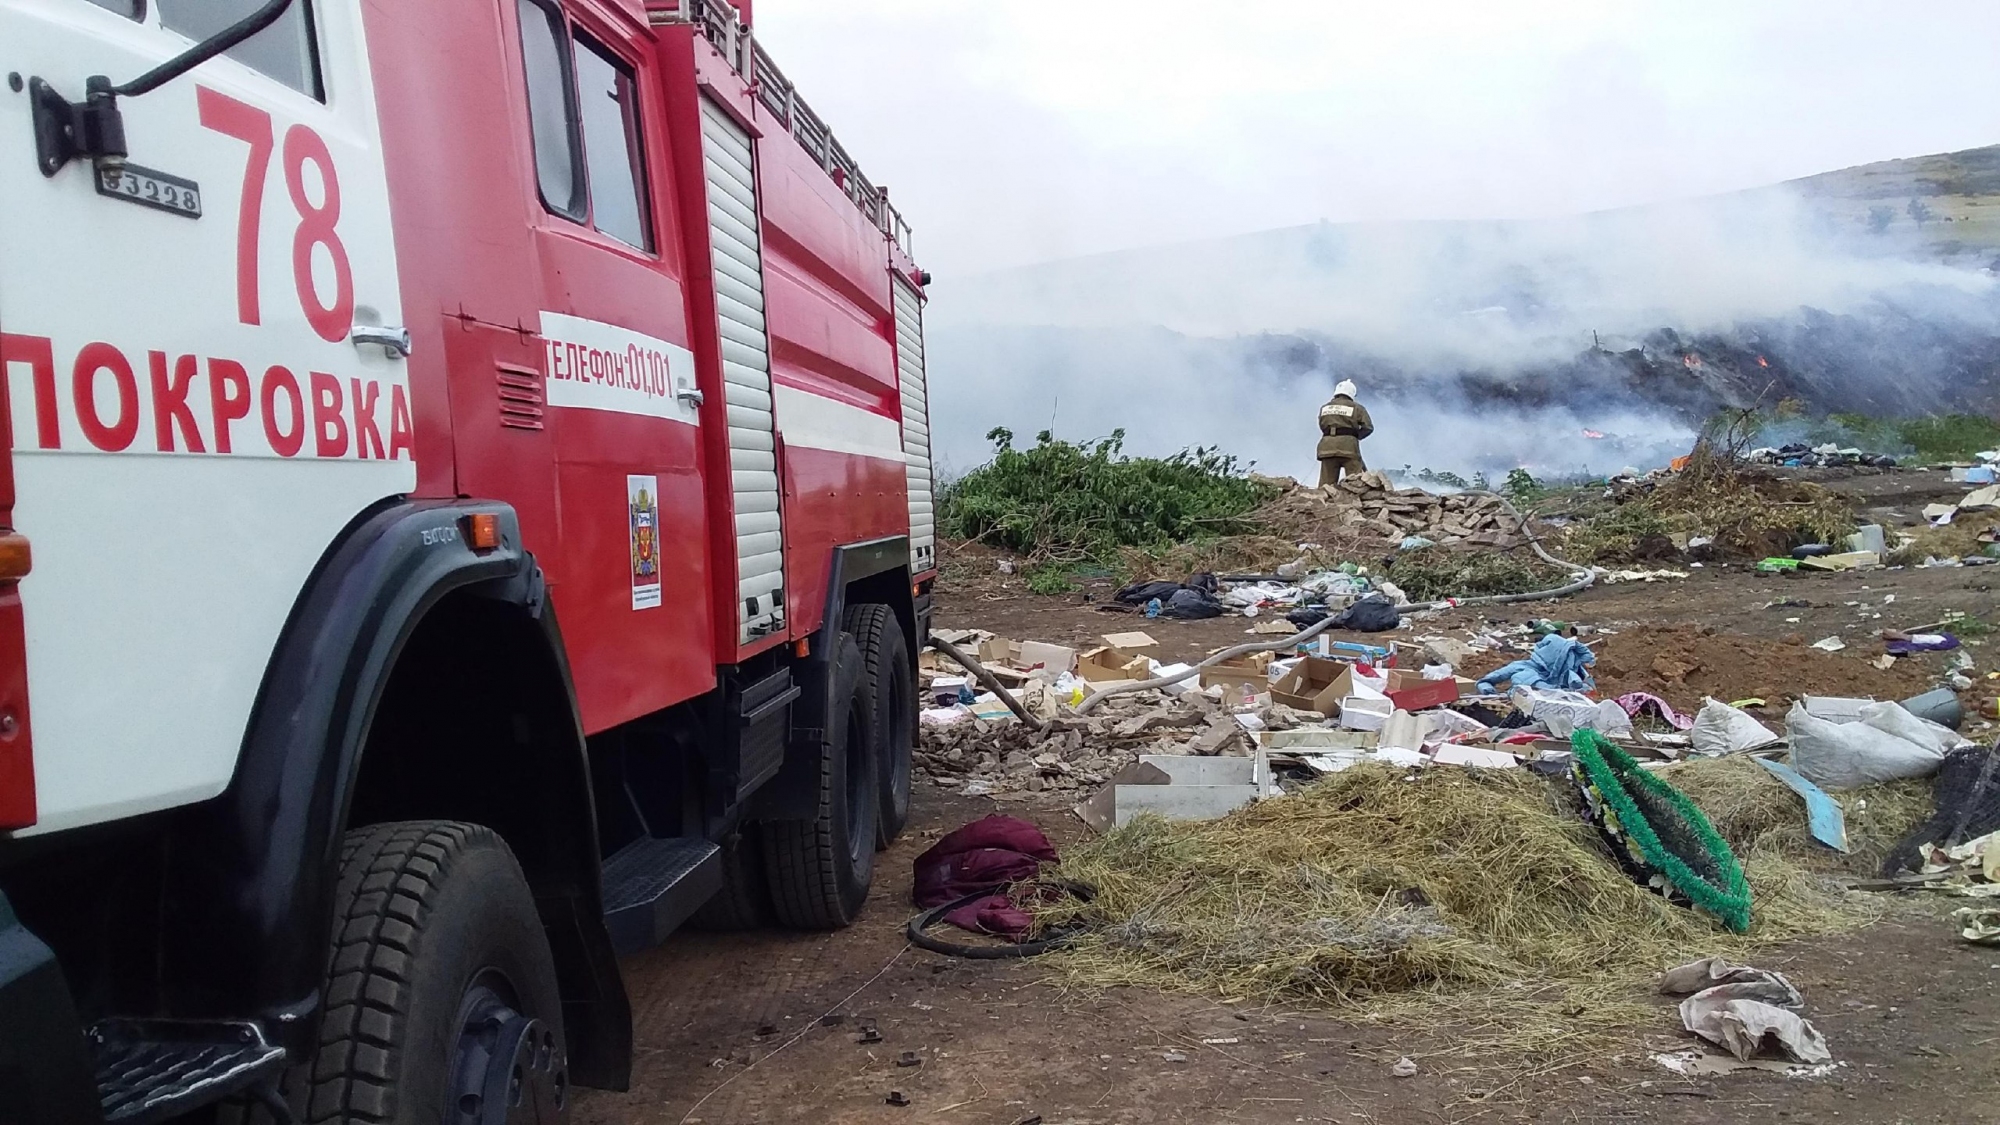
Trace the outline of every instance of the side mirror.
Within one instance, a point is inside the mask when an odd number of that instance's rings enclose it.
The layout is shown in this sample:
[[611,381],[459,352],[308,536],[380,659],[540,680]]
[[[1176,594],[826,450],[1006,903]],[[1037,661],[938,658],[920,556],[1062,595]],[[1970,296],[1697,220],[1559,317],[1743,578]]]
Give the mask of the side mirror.
[[123,167],[128,152],[122,116],[116,98],[146,94],[268,28],[288,10],[294,0],[270,0],[248,16],[125,84],[114,86],[106,76],[88,77],[84,101],[72,104],[41,77],[30,78],[29,88],[38,163],[43,176],[54,177],[70,160],[88,156],[101,171],[113,172]]

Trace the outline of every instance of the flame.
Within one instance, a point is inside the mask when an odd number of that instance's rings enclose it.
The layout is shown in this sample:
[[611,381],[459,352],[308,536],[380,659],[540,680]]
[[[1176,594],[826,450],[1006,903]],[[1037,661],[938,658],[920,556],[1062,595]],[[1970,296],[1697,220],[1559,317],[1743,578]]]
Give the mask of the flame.
[[1768,368],[1769,364],[1765,357],[1761,356],[1758,356],[1756,361],[1759,367],[1764,368]]
[[1700,367],[1702,362],[1698,356],[1692,353],[1688,353],[1684,358],[1684,365],[1690,369],[1695,369]]
[[1583,437],[1590,439],[1604,439],[1607,435],[1601,432],[1586,428],[1581,431]]

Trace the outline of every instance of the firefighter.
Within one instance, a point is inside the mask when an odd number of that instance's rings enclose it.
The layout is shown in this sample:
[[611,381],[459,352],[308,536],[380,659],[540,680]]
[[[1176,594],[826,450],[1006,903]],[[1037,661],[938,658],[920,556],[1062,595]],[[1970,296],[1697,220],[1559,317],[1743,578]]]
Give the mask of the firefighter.
[[1360,442],[1372,434],[1374,427],[1367,409],[1355,401],[1356,386],[1351,380],[1342,380],[1335,388],[1334,397],[1319,410],[1319,422],[1323,436],[1318,444],[1317,455],[1321,465],[1320,487],[1327,487],[1338,484],[1344,474],[1351,475],[1367,471],[1360,450]]

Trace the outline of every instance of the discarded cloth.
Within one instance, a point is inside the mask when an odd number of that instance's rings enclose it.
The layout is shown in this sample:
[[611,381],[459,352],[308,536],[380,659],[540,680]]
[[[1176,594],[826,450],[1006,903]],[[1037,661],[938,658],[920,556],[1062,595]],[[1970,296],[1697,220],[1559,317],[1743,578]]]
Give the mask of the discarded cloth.
[[1793,1010],[1803,1006],[1803,995],[1780,973],[1732,964],[1720,958],[1708,958],[1668,970],[1662,977],[1658,989],[1667,995],[1695,992],[1679,1005],[1685,1029],[1726,1049],[1737,1058],[1746,1061],[1773,1051],[1796,1062],[1815,1063],[1830,1061],[1831,1055],[1822,1034]]
[[1645,712],[1650,711],[1677,730],[1686,731],[1694,725],[1694,719],[1678,712],[1662,698],[1645,692],[1633,692],[1618,697],[1616,702],[1629,716],[1635,719]]
[[1485,694],[1496,693],[1500,684],[1507,683],[1516,688],[1545,687],[1568,690],[1589,690],[1594,688],[1594,678],[1588,669],[1596,661],[1595,653],[1575,639],[1552,634],[1538,641],[1529,658],[1511,663],[1489,673],[1479,681],[1479,690]]
[[1919,634],[1911,635],[1904,639],[1893,639],[1886,642],[1885,650],[1888,654],[1897,656],[1921,653],[1951,651],[1960,648],[1960,642],[1957,637],[1947,633],[1941,634]]
[[1018,818],[993,814],[947,834],[914,861],[914,904],[926,910],[986,890],[994,893],[951,911],[944,920],[965,930],[1021,941],[1028,936],[1033,920],[1005,892],[1009,885],[1034,878],[1043,864],[1057,861],[1057,851],[1038,827]]

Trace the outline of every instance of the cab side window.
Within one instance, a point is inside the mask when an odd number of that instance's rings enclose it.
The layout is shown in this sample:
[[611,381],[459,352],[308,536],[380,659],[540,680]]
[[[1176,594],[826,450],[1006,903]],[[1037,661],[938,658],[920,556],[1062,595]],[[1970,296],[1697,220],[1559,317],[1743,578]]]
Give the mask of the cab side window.
[[542,0],[517,0],[538,184],[546,209],[639,249],[654,249],[636,73],[610,50],[580,35],[570,36],[559,10]]
[[136,22],[144,18],[143,0],[89,0],[92,4]]
[[[298,91],[319,100],[324,100],[310,0],[295,0],[273,25],[228,51],[226,55]],[[152,0],[162,26],[195,41],[203,40],[250,15],[263,5],[263,0]],[[121,10],[127,5],[96,0],[112,10]],[[137,8],[140,0],[131,0],[131,6]]]

